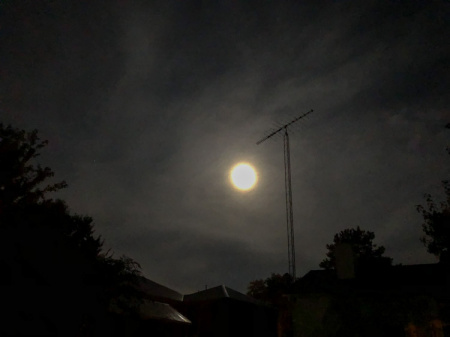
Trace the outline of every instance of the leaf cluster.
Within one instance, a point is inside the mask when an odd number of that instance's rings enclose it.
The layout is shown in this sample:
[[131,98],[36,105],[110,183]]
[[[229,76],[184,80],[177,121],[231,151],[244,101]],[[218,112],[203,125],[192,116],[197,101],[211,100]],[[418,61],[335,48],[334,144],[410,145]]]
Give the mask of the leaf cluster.
[[101,282],[105,288],[104,299],[111,310],[129,315],[133,315],[137,313],[139,305],[142,303],[142,294],[135,285],[138,284],[141,273],[140,271],[141,267],[139,263],[124,255],[117,259],[107,254],[99,258],[101,273],[100,272]]
[[426,207],[419,205],[417,207],[417,211],[422,214],[424,221],[422,228],[425,235],[421,237],[421,241],[427,248],[428,252],[439,257],[442,255],[448,254],[450,247],[450,185],[448,181],[444,181],[443,184],[447,194],[448,198],[447,202],[442,202],[437,205],[429,194],[425,195],[426,203]]
[[[138,262],[126,257],[114,258],[109,252],[103,253],[103,241],[100,235],[95,235],[93,219],[88,216],[72,214],[64,201],[47,198],[48,194],[59,190],[68,186],[64,181],[52,184],[47,181],[55,175],[49,167],[43,167],[36,162],[41,150],[49,143],[39,138],[36,130],[28,132],[0,124],[0,284],[9,287],[14,298],[11,305],[11,313],[20,309],[15,306],[31,301],[30,297],[40,293],[46,288],[45,303],[39,304],[39,315],[56,334],[65,335],[69,330],[72,335],[86,324],[86,316],[91,322],[106,316],[112,306],[119,307],[122,313],[134,314],[139,304],[140,293],[136,290],[137,278],[140,274]],[[0,327],[0,334],[21,334],[20,331],[8,330],[8,326]],[[21,310],[31,317],[38,314],[33,306]],[[29,289],[32,295],[18,291],[18,286]],[[21,324],[12,324],[9,328],[14,329]],[[91,335],[93,331],[88,329],[84,332]]]
[[[450,181],[444,180],[442,184],[447,199],[443,202],[436,203],[430,194],[425,194],[426,205],[417,205],[416,208],[418,212],[422,215],[424,221],[422,227],[424,234],[420,239],[422,243],[426,246],[428,252],[439,258],[440,262],[445,263],[450,263]],[[447,147],[447,151],[450,155],[450,147]],[[445,127],[450,129],[450,122]]]
[[293,280],[291,274],[285,273],[284,275],[273,273],[269,277],[264,280],[260,279],[256,280],[250,282],[247,289],[247,295],[259,300],[275,304],[280,301],[283,296],[289,294],[292,290],[293,284]]
[[328,250],[326,257],[319,265],[321,268],[328,269],[334,269],[336,265],[336,256],[335,252],[337,244],[345,243],[350,244],[352,248],[354,257],[357,265],[361,265],[365,263],[370,263],[374,260],[383,258],[385,250],[384,246],[378,246],[373,243],[375,236],[374,232],[361,230],[359,226],[356,229],[352,228],[346,229],[334,235],[333,243],[325,245]]
[[0,124],[0,210],[9,205],[21,202],[35,202],[42,201],[47,193],[57,191],[67,186],[65,181],[41,186],[47,179],[54,176],[54,172],[48,167],[42,167],[41,165],[34,163],[35,158],[39,156],[39,150],[46,146],[48,141],[39,139],[37,129],[29,132]]

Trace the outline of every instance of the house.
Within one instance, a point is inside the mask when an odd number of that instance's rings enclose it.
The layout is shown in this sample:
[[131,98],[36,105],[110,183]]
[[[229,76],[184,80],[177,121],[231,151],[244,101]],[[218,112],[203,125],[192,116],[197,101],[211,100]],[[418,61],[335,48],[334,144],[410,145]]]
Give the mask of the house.
[[183,302],[184,306],[184,313],[192,320],[191,333],[192,336],[247,336],[276,337],[277,314],[275,310],[264,305],[258,301],[252,298],[223,285],[222,285],[184,296]]
[[183,300],[183,295],[174,290],[143,277],[139,277],[138,284],[138,289],[142,295],[141,302],[137,304],[137,317],[124,316],[120,314],[120,310],[116,310],[117,315],[114,323],[115,327],[114,336],[143,336],[147,335],[152,336],[187,336],[191,322],[189,319],[176,309],[180,307]]
[[270,308],[256,300],[226,286],[219,286],[187,295],[183,295],[176,291],[144,277],[140,277],[138,287],[142,294],[142,301],[138,306],[138,317],[123,316],[117,311],[117,318],[114,323],[115,336],[142,336],[146,335],[157,336],[193,336],[197,337],[208,336],[253,336],[276,337],[277,312],[274,308]]
[[368,268],[358,272],[352,277],[339,278],[343,274],[333,270],[314,270],[309,272],[298,281],[295,293],[292,297],[293,307],[293,314],[294,336],[307,336],[352,335],[357,334],[367,336],[429,336],[437,337],[450,336],[450,268],[445,264],[430,264],[387,266],[379,268]]

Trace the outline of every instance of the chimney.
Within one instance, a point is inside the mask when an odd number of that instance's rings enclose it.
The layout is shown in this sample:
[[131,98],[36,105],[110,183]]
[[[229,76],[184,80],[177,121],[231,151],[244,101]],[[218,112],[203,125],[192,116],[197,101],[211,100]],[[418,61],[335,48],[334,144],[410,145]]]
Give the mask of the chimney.
[[335,267],[338,280],[339,279],[353,279],[355,276],[355,262],[353,250],[351,244],[347,243],[338,243],[335,247]]

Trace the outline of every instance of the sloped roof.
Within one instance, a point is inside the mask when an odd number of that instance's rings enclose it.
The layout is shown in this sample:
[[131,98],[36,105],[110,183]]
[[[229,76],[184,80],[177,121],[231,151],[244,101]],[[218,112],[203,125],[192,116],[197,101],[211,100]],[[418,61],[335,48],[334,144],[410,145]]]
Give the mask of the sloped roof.
[[437,263],[435,264],[426,264],[406,265],[394,266],[390,271],[389,275],[394,283],[405,285],[435,286],[444,286],[448,281],[449,270],[446,266],[442,264]]
[[139,312],[140,316],[144,319],[150,319],[165,320],[163,321],[182,323],[189,324],[192,322],[167,303],[163,303],[154,301],[143,301],[145,302],[139,306]]
[[155,299],[161,299],[177,301],[183,301],[183,295],[180,293],[174,290],[143,277],[140,277],[139,284],[139,289],[146,294],[148,298]]
[[[447,266],[438,263],[434,264],[400,265],[381,268],[368,268],[358,274],[351,284],[361,290],[397,288],[408,292],[424,292],[436,295],[442,297],[450,297],[450,270]],[[337,278],[334,270],[311,270],[302,277],[299,284],[306,289],[328,289],[341,284]]]
[[256,300],[237,291],[227,287],[223,285],[219,286],[208,289],[194,293],[186,295],[184,295],[184,302],[203,301],[216,300],[225,298],[229,298],[245,302],[257,304],[260,303]]
[[312,283],[323,282],[328,282],[336,279],[336,276],[334,270],[311,270],[305,274],[301,279],[303,281],[307,281]]
[[[405,265],[390,266],[385,268],[370,268],[356,275],[356,279],[360,279],[361,281],[374,280],[378,282],[385,280],[384,282],[393,285],[397,284],[402,286],[409,285],[444,285],[446,281],[446,276],[448,273],[444,265],[438,264],[427,264]],[[311,270],[302,277],[300,281],[313,283],[326,282],[331,282],[337,280],[336,275],[334,270]]]

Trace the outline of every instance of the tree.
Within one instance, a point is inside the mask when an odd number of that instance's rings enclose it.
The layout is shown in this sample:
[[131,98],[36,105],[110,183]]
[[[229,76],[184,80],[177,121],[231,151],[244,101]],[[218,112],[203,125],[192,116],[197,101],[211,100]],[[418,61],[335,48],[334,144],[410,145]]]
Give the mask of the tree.
[[[135,288],[140,266],[132,259],[124,257],[117,259],[107,253],[103,253],[103,240],[94,234],[94,226],[92,218],[71,213],[66,203],[61,200],[54,200],[47,197],[48,193],[56,191],[67,186],[65,181],[48,185],[47,180],[55,175],[49,167],[43,168],[35,162],[39,152],[48,142],[40,140],[36,130],[28,132],[0,124],[0,283],[11,298],[4,301],[10,316],[5,321],[11,323],[0,326],[0,335],[28,334],[26,331],[16,330],[26,326],[23,316],[41,320],[48,329],[56,334],[65,336],[85,334],[94,335],[94,325],[100,335],[100,321],[106,322],[108,311],[113,305],[125,313],[133,314],[139,301],[139,293]],[[87,329],[86,321],[97,322]],[[109,324],[103,323],[103,328]]]
[[446,263],[450,262],[449,257],[450,259],[450,181],[443,181],[443,185],[448,201],[437,204],[432,199],[431,195],[427,194],[425,196],[427,205],[425,207],[421,205],[417,205],[417,211],[422,214],[424,221],[422,228],[425,235],[421,237],[421,241],[427,248],[428,252],[438,257],[440,262]]
[[[426,246],[428,252],[438,257],[441,263],[450,263],[450,181],[444,180],[442,183],[447,201],[436,203],[430,194],[425,194],[426,206],[419,205],[415,207],[422,216],[424,221],[422,228],[425,235],[421,238],[421,242]],[[450,155],[450,146],[447,147],[447,151]],[[450,123],[445,126],[450,129]]]
[[138,308],[141,303],[141,293],[135,286],[139,281],[141,265],[127,256],[122,256],[118,259],[117,259],[107,255],[100,258],[101,268],[101,274],[100,272],[101,282],[105,287],[104,300],[112,310],[113,309],[123,314],[133,315],[137,313]]
[[253,297],[253,298],[262,300],[266,298],[267,296],[267,287],[265,281],[261,279],[259,279],[250,282],[247,288],[247,295]]
[[65,181],[60,182],[43,186],[41,184],[49,178],[54,176],[54,172],[48,167],[43,167],[38,164],[33,164],[32,161],[39,156],[39,150],[47,145],[49,141],[42,141],[38,136],[37,129],[29,132],[0,124],[0,213],[4,208],[14,204],[24,202],[36,202],[44,200],[45,195],[49,192],[53,192],[66,187],[67,185]]
[[253,281],[248,285],[247,295],[264,302],[276,308],[278,312],[277,326],[279,334],[286,336],[293,335],[292,312],[293,308],[291,303],[286,295],[292,294],[294,286],[294,283],[291,275],[287,273],[283,275],[272,273],[271,276],[262,281],[262,279]]
[[262,279],[256,280],[250,282],[247,288],[247,295],[248,295],[260,300],[272,303],[273,304],[279,300],[282,296],[290,293],[292,289],[293,282],[290,274],[286,273],[284,275],[273,273],[272,272],[271,276],[262,281]]
[[335,250],[337,245],[341,243],[347,243],[351,245],[356,263],[356,267],[374,263],[391,264],[392,259],[383,256],[385,249],[383,246],[378,246],[372,242],[376,236],[373,232],[361,230],[359,226],[356,229],[350,228],[335,234],[334,239],[332,244],[327,244],[326,247],[328,249],[327,256],[319,265],[321,268],[328,269],[334,269],[336,264]]
[[[10,206],[0,214],[0,248],[1,282],[4,289],[9,289],[10,301],[10,313],[21,311],[29,317],[40,315],[50,330],[54,330],[60,335],[74,335],[82,323],[84,316],[98,316],[100,312],[105,312],[106,304],[102,299],[102,285],[95,281],[98,277],[98,264],[97,255],[101,248],[100,239],[93,237],[91,219],[71,215],[62,201],[46,201],[39,203],[29,203]],[[12,316],[7,322],[16,322],[8,327],[7,323],[0,328],[0,334],[26,334],[26,331],[16,330],[21,328],[21,318]],[[21,304],[26,302],[30,305],[20,309]],[[35,311],[39,305],[39,312]],[[18,291],[22,288],[27,291]]]

